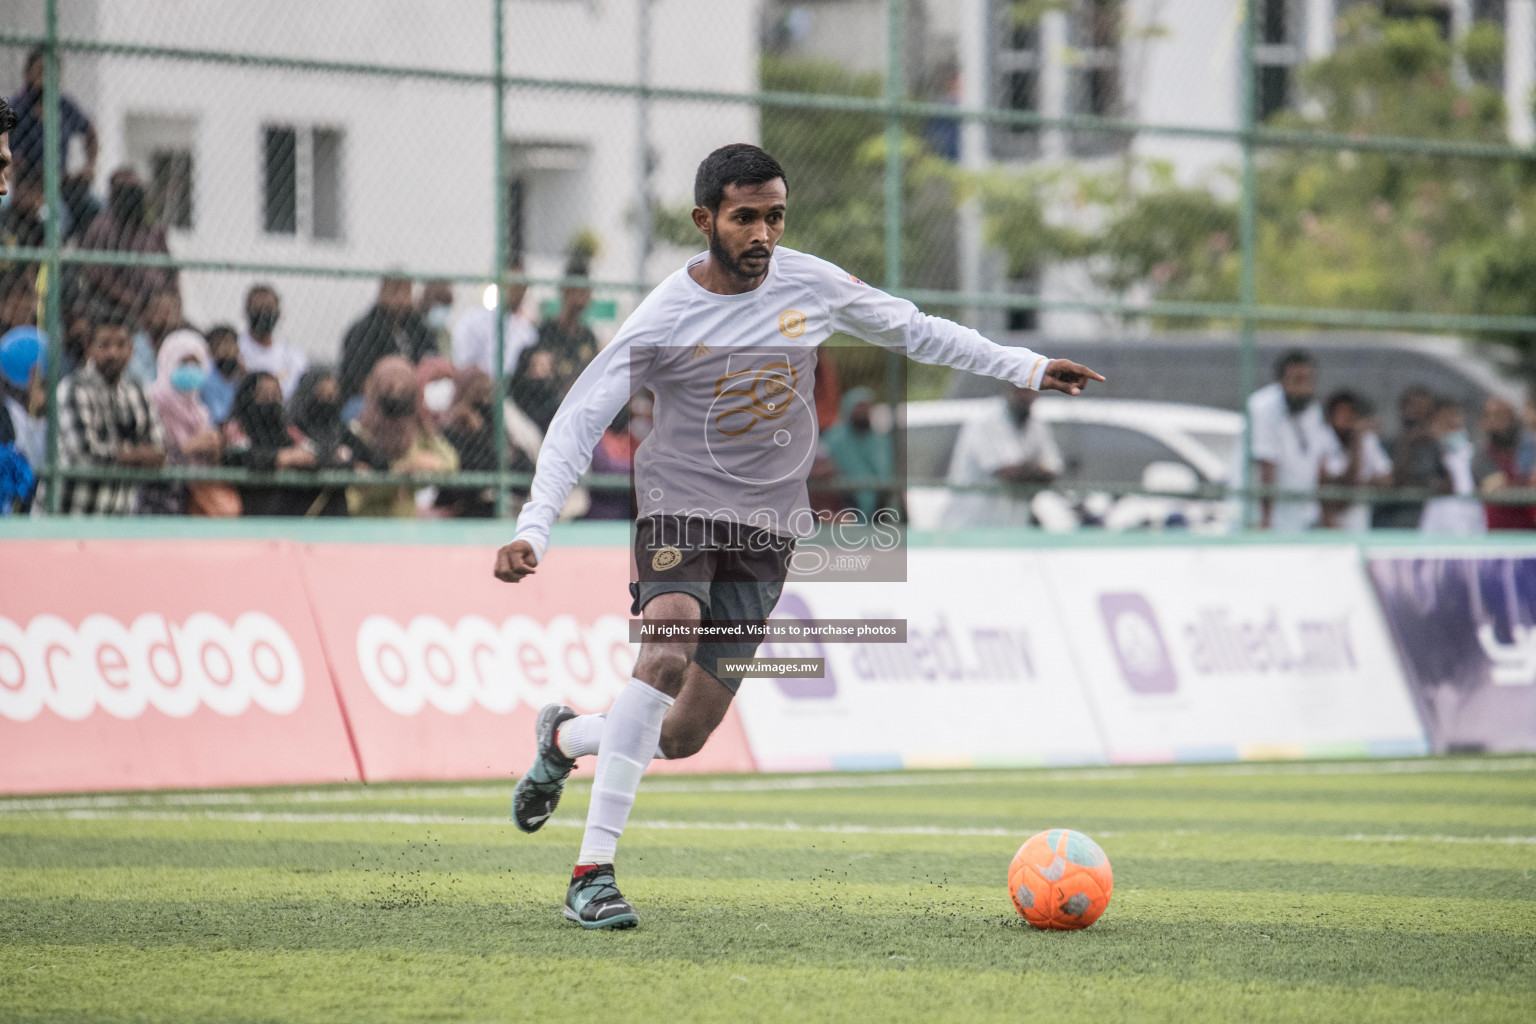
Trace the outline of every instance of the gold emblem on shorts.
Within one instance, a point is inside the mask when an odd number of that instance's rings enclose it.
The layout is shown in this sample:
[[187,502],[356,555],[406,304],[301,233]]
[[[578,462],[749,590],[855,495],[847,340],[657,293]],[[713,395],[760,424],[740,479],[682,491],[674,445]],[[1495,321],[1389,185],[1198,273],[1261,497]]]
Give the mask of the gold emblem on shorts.
[[807,321],[806,315],[797,310],[792,309],[782,312],[777,323],[781,333],[788,338],[797,338],[804,334]]
[[669,545],[659,549],[653,554],[652,567],[654,571],[664,571],[674,567],[682,561],[681,551],[674,546]]

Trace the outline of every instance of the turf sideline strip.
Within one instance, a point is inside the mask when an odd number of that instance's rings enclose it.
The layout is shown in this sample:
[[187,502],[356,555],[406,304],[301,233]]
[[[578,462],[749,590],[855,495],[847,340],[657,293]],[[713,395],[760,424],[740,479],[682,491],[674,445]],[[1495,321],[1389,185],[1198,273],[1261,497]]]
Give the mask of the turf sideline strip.
[[[10,820],[199,821],[254,823],[457,825],[508,827],[511,819],[491,816],[463,816],[392,813],[354,814],[313,814],[274,812],[210,812],[199,814],[184,812],[143,810],[99,810],[81,809],[42,814],[5,814],[0,820]],[[802,824],[790,821],[778,822],[735,821],[731,822],[684,821],[654,819],[629,821],[628,828],[674,831],[713,831],[736,832],[763,831],[835,834],[902,835],[956,837],[1028,837],[1037,829],[970,828],[933,826],[873,826],[858,824]],[[1401,843],[1411,842],[1508,845],[1536,845],[1536,836],[1474,836],[1352,833],[1313,836],[1318,839],[1364,842]],[[546,827],[585,828],[584,819],[557,818],[546,821]],[[1176,829],[1163,831],[1170,835],[1191,836],[1226,834],[1210,830]],[[1113,837],[1123,833],[1099,830],[1098,836]]]
[[[669,779],[646,780],[645,792],[686,794],[857,789],[1046,781],[1118,781],[1163,778],[1202,778],[1284,776],[1309,777],[1536,771],[1536,757],[1486,760],[1418,760],[1329,763],[1274,762],[1196,766],[1091,767],[1066,769],[885,773],[868,775],[736,778],[701,781]],[[507,798],[511,791],[511,781],[503,785],[418,785],[295,790],[147,793],[120,795],[14,797],[0,800],[0,812],[143,807],[253,805],[263,803],[339,803],[375,800]],[[590,779],[574,780],[570,791],[590,789]]]

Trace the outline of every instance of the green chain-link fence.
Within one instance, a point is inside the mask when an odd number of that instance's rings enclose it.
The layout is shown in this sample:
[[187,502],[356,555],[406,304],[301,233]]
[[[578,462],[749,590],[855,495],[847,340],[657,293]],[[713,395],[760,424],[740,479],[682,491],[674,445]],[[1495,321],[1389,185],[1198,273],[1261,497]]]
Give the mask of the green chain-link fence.
[[[246,509],[500,515],[515,512],[552,399],[651,286],[700,246],[687,219],[694,165],[717,144],[757,140],[785,163],[793,196],[785,243],[830,258],[864,279],[1003,340],[1103,364],[1114,398],[1176,398],[1239,412],[1279,350],[1310,343],[1326,385],[1350,385],[1374,404],[1417,382],[1468,406],[1523,374],[1526,336],[1536,333],[1536,184],[1529,139],[1529,0],[1420,5],[1243,0],[1186,13],[1109,1],[770,0],[760,5],[687,0],[462,0],[215,5],[149,0],[3,0],[0,69],[24,109],[1,253],[5,328],[36,316],[48,344],[41,506],[68,511],[73,481],[142,483],[141,509],[217,500],[219,483],[246,489]],[[184,321],[208,338],[214,354],[274,373],[291,418],[304,365],[331,368],[336,383],[301,390],[344,427],[395,390],[414,393],[436,439],[368,462],[339,433],[313,457],[254,458],[270,388],[223,389],[229,424],[156,468],[79,455],[58,392],[100,320],[121,322],[148,367],[166,330]],[[852,343],[830,350],[843,390],[869,384],[879,402],[965,397],[987,391]],[[911,485],[943,485],[953,429],[897,454]],[[1096,479],[1084,469],[1072,486],[1115,495],[1159,488],[1136,472]],[[1239,475],[1203,471],[1187,496],[1214,499],[1244,492]],[[625,484],[623,443],[590,481],[592,496]],[[1412,363],[1430,341],[1383,339],[1381,331],[1438,336],[1440,362]],[[418,366],[376,374],[378,358],[393,353]],[[1435,380],[1447,352],[1473,369]],[[1491,501],[1531,500],[1511,489]]]

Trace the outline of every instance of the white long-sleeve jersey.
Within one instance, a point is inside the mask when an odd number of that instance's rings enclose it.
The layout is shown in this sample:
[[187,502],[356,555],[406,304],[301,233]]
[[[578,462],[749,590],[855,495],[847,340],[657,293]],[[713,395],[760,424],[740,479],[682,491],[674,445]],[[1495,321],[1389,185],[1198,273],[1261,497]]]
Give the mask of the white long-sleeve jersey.
[[530,498],[519,517],[514,540],[528,540],[543,561],[551,525],[583,473],[604,430],[634,392],[647,387],[655,394],[654,429],[635,452],[634,481],[639,515],[676,514],[729,519],[788,536],[807,536],[815,528],[806,485],[818,441],[813,395],[816,348],[833,333],[846,333],[929,364],[941,364],[1038,389],[1049,360],[1028,349],[999,346],[968,327],[922,313],[912,302],[881,292],[828,262],[781,246],[775,250],[766,279],[755,290],[735,295],[713,294],[695,281],[687,269],[706,257],[702,253],[655,288],[575,382],[549,427],[537,460]]

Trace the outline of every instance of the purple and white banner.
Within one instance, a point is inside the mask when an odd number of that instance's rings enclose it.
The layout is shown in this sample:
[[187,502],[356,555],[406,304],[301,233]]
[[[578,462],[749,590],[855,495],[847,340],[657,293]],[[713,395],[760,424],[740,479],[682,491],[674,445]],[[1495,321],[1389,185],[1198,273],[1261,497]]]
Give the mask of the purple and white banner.
[[1371,557],[1369,569],[1404,662],[1413,696],[1435,752],[1477,751],[1498,752],[1536,751],[1536,559],[1513,557]]
[[1154,762],[1328,756],[1386,756],[1424,753],[1428,746],[1394,647],[1356,549],[1333,545],[1240,546],[1038,550],[918,549],[909,552],[907,584],[791,584],[775,614],[790,618],[905,618],[908,644],[763,644],[758,656],[825,658],[825,678],[752,681],[736,700],[755,761],[764,770],[875,767]]
[[1086,695],[1098,721],[1110,760],[1125,763],[1320,756],[1375,756],[1423,753],[1426,744],[1389,637],[1354,548],[1334,545],[1264,545],[1081,550],[1044,553],[1057,610],[1072,641]]

